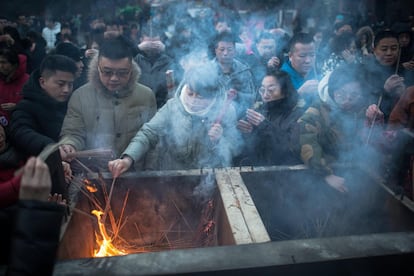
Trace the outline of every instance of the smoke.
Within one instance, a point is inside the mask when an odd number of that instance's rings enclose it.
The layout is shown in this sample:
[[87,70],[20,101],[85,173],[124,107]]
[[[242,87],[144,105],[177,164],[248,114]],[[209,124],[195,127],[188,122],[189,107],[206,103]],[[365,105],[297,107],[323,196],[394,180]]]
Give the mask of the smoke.
[[204,205],[208,200],[212,199],[216,190],[217,186],[215,180],[215,175],[213,171],[209,171],[205,177],[203,177],[198,185],[194,187],[193,194],[195,198],[195,202],[199,203],[200,205]]

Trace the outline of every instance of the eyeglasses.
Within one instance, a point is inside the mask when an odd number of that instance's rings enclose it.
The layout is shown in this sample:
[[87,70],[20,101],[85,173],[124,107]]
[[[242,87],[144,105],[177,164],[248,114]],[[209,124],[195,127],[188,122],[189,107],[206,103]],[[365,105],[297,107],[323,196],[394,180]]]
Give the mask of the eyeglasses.
[[359,100],[362,96],[360,91],[346,91],[342,89],[335,93],[334,94],[334,98],[336,102],[341,104],[342,103],[349,101],[354,101]]
[[267,90],[268,94],[273,94],[278,91],[278,89],[279,87],[275,85],[272,85],[266,88],[264,87],[260,87],[259,92],[259,93],[263,95],[264,94],[265,94]]
[[225,53],[223,52],[227,51],[227,53],[233,53],[235,52],[235,48],[233,47],[226,47],[228,48],[223,47],[219,47],[218,49],[217,47],[217,51],[220,53]]
[[115,75],[116,77],[121,78],[127,78],[131,72],[131,69],[123,69],[117,70],[104,68],[103,70],[99,65],[98,67],[99,71],[102,75],[103,76],[107,78],[110,78]]

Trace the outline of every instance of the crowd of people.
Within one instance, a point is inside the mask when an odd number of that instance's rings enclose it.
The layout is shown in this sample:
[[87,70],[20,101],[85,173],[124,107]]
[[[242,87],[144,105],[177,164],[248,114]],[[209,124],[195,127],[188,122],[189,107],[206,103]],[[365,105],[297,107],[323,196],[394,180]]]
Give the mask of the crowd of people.
[[[335,172],[334,163],[353,162],[378,163],[384,172],[382,176],[404,188],[407,195],[412,195],[411,170],[413,162],[407,133],[414,129],[414,111],[412,104],[414,97],[414,22],[407,20],[378,28],[367,25],[361,26],[343,16],[335,18],[331,28],[287,31],[268,19],[272,16],[249,18],[238,16],[236,12],[223,9],[205,9],[197,15],[178,5],[176,16],[166,10],[172,7],[158,8],[148,19],[137,22],[126,22],[117,18],[105,19],[98,17],[90,21],[89,28],[83,32],[71,22],[62,22],[56,18],[45,18],[44,25],[33,25],[0,15],[0,204],[3,212],[14,212],[19,199],[35,199],[22,192],[28,180],[25,174],[37,162],[46,162],[52,178],[50,204],[64,204],[64,188],[55,183],[64,181],[69,185],[75,169],[71,166],[75,152],[108,147],[117,157],[97,167],[118,177],[129,170],[178,170],[239,166],[306,165],[338,193],[348,193],[346,179]],[[49,145],[58,145],[49,159],[35,162],[32,156],[39,156]],[[1,261],[15,264],[5,256]],[[10,244],[1,250],[9,252]]]

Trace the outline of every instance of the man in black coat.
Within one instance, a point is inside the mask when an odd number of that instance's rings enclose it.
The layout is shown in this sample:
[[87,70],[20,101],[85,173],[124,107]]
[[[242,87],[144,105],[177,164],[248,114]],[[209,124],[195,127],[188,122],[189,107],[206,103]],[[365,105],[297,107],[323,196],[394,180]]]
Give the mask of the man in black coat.
[[63,121],[67,108],[67,103],[73,89],[73,84],[77,70],[77,67],[73,60],[65,56],[59,55],[50,55],[45,58],[42,63],[39,70],[34,71],[23,88],[23,98],[18,104],[12,115],[10,127],[10,140],[13,145],[28,157],[31,156],[36,156],[49,144],[57,142]]

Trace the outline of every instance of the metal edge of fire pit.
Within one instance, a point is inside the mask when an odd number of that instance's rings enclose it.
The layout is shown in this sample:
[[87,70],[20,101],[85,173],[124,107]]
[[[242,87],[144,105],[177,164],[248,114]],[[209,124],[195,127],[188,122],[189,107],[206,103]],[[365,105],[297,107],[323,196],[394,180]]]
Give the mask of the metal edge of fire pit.
[[[58,261],[55,270],[55,275],[84,275],[89,274],[122,275],[138,275],[189,274],[220,273],[237,272],[242,273],[253,270],[272,273],[283,271],[284,275],[298,275],[287,272],[294,268],[307,274],[309,268],[301,268],[311,264],[331,269],[333,263],[337,266],[341,262],[348,266],[354,262],[367,264],[369,269],[374,269],[373,262],[378,270],[378,263],[384,263],[384,259],[389,260],[409,258],[414,257],[414,232],[376,234],[353,236],[272,242],[253,243],[252,235],[244,242],[236,242],[237,245],[167,251],[106,258]],[[152,172],[126,173],[124,177],[185,176],[206,174],[211,172],[215,173],[219,189],[222,189],[221,182],[230,183],[233,200],[228,202],[239,201],[240,191],[234,191],[234,174],[241,176],[239,172],[247,172],[291,170],[307,170],[306,166],[300,165],[298,166],[241,167],[218,169]],[[370,172],[371,176],[393,196],[398,198],[381,180],[375,173]],[[410,208],[411,201],[404,200],[403,204]],[[226,183],[225,189],[230,189]],[[241,187],[241,194],[245,192]],[[244,217],[245,212],[241,211]],[[247,233],[243,229],[242,233]],[[406,266],[402,265],[398,269]],[[230,178],[229,174],[233,174]]]
[[402,232],[400,233],[376,234],[313,239],[283,241],[240,245],[178,250],[139,254],[134,254],[125,256],[75,260],[57,262],[54,269],[54,275],[164,275],[169,274],[230,275],[252,275],[252,273],[268,274],[283,273],[282,275],[309,275],[315,272],[324,273],[319,275],[349,275],[356,272],[365,273],[357,275],[377,275],[388,270],[392,271],[394,275],[413,275],[414,269],[412,262],[414,255],[414,232]]
[[[125,178],[162,177],[187,176],[192,176],[205,175],[211,173],[233,170],[241,172],[248,172],[252,171],[256,172],[269,171],[297,170],[304,170],[309,169],[304,165],[295,165],[291,166],[261,166],[263,167],[255,166],[226,167],[224,168],[206,168],[186,170],[173,170],[155,171],[151,171],[129,172],[125,173],[120,177]],[[101,176],[107,179],[111,179],[112,177],[111,173],[107,172],[102,172]],[[98,173],[89,173],[85,176],[92,179],[98,177]]]

